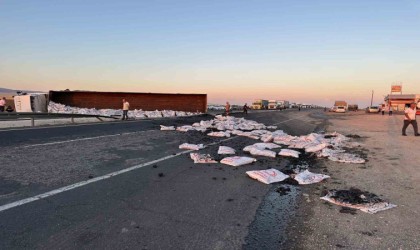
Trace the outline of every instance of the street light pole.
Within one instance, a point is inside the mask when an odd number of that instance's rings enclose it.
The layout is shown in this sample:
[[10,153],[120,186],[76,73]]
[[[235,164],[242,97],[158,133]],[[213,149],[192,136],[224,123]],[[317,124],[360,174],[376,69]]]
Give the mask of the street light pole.
[[371,103],[370,107],[371,106],[373,105],[373,99],[374,91],[372,90]]

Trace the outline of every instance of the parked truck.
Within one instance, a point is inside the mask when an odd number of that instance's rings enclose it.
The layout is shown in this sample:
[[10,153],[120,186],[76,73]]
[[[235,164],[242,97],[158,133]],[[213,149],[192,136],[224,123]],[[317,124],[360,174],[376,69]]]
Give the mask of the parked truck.
[[255,110],[268,109],[268,104],[269,104],[268,100],[258,99],[260,100],[256,100],[253,102],[251,107]]
[[268,109],[272,110],[277,109],[278,109],[277,104],[278,106],[278,101],[274,100],[269,100],[268,107]]
[[284,100],[280,100],[279,102],[278,100],[278,109],[285,109],[289,108],[289,101]]
[[358,109],[358,105],[356,104],[349,104],[348,106],[348,110],[351,111],[357,111]]

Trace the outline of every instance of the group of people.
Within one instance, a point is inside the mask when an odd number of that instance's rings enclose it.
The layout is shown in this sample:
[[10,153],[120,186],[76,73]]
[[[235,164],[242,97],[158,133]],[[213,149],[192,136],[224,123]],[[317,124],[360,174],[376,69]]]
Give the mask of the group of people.
[[[226,116],[229,116],[230,114],[231,107],[229,102],[226,102],[225,108],[225,112]],[[244,114],[248,114],[248,112],[249,106],[248,108],[247,103],[245,103],[243,107],[243,112]]]
[[14,110],[9,104],[6,108],[7,103],[6,100],[6,98],[4,97],[0,99],[0,112],[13,112]]
[[392,117],[392,112],[393,112],[392,108],[390,105],[385,108],[382,108],[381,113],[382,111],[382,115],[385,115],[385,111],[387,111],[390,117],[391,115]]

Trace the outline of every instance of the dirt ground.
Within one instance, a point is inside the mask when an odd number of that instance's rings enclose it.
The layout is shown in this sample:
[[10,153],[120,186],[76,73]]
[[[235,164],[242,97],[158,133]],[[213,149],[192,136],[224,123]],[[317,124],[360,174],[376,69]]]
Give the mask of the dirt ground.
[[[401,136],[401,131],[403,115],[391,115],[357,113],[337,114],[328,113],[329,121],[326,129],[329,133],[335,131],[348,135],[358,135],[362,138],[354,139],[362,144],[357,153],[367,156],[367,162],[363,164],[351,164],[337,163],[322,159],[321,164],[326,167],[331,178],[321,185],[306,187],[303,190],[302,202],[289,235],[288,248],[295,249],[314,249],[314,245],[319,249],[336,249],[340,248],[357,249],[420,249],[420,239],[419,235],[420,221],[419,213],[420,201],[420,160],[419,147],[420,137],[414,137],[412,126],[407,129],[407,137]],[[376,214],[368,214],[361,211],[344,209],[319,199],[327,189],[346,189],[355,187],[378,195],[382,198],[399,206]]]

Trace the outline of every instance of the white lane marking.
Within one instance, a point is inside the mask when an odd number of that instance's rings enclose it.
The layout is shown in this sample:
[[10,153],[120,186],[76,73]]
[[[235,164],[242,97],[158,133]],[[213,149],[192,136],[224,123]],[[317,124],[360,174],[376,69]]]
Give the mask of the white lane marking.
[[101,138],[113,137],[118,136],[128,135],[140,133],[145,132],[157,131],[155,130],[146,130],[144,131],[128,132],[116,134],[99,136],[93,137],[82,138],[69,140],[59,141],[45,143],[37,144],[33,144],[24,146],[16,147],[19,148],[27,148],[39,146],[43,146],[60,144],[72,142],[83,141],[96,139]]
[[[163,161],[185,154],[195,151],[193,150],[188,150],[184,151],[178,153],[174,155],[167,156],[145,163],[114,172],[98,177],[89,180],[83,181],[63,187],[41,194],[31,197],[0,206],[0,212],[16,207],[39,200],[74,189],[96,182],[110,178],[128,172],[138,169]],[[214,142],[209,144],[205,146],[205,148],[222,143],[223,142],[231,140],[236,138],[240,138],[239,136],[235,136],[229,138]],[[290,119],[274,124],[274,125],[283,123],[300,118],[298,117]]]

